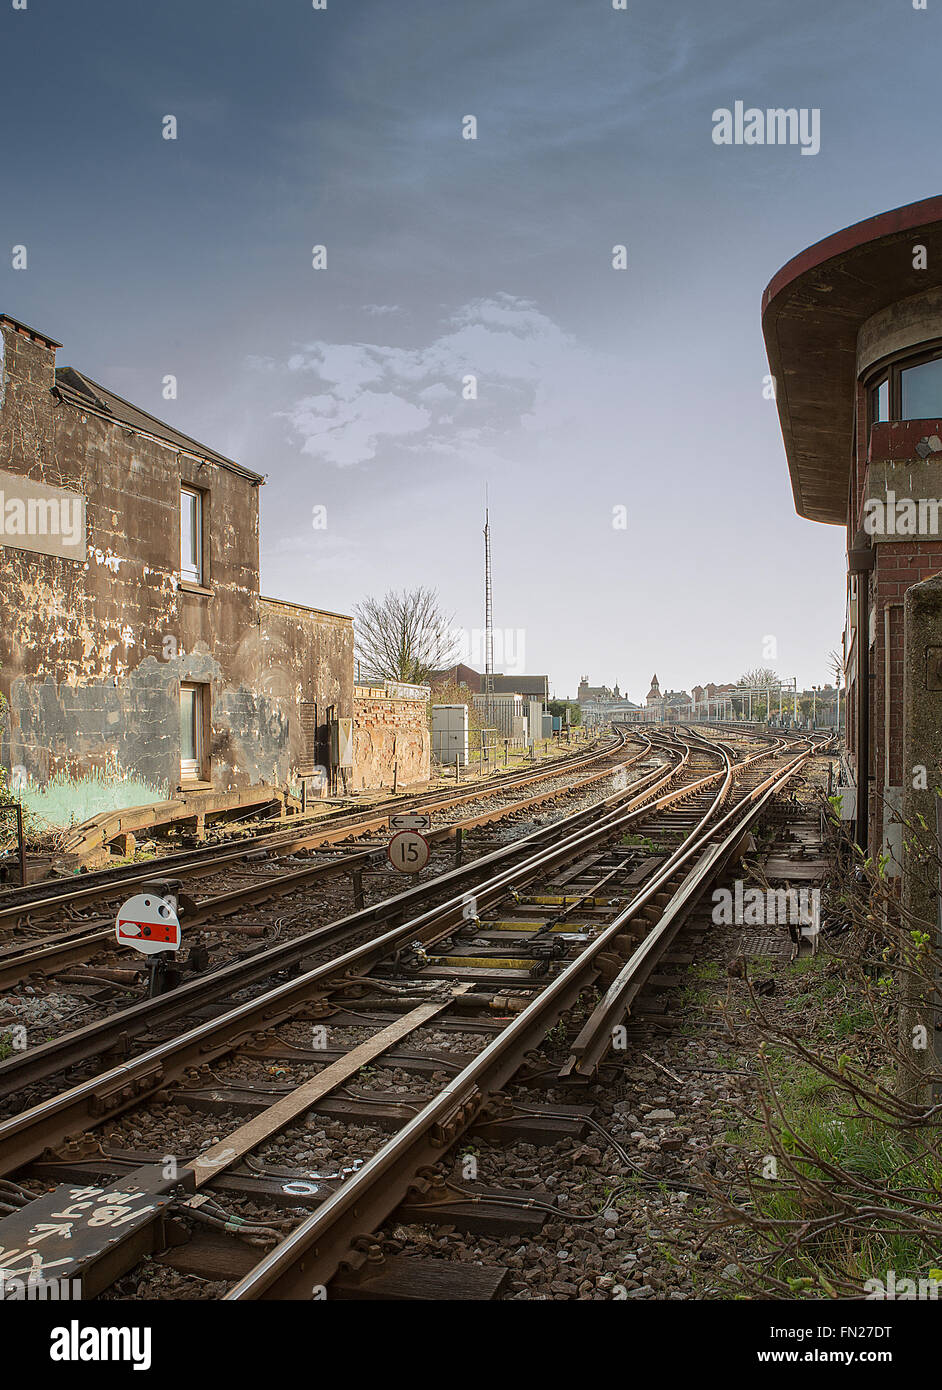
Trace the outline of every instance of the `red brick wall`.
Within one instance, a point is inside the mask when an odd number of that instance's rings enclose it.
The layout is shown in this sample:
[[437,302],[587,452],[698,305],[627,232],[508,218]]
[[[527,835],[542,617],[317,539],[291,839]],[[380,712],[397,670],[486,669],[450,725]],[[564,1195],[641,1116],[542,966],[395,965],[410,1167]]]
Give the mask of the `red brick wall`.
[[400,787],[429,781],[431,742],[426,701],[392,698],[354,691],[354,763],[352,781],[352,789],[374,789],[393,786],[394,768],[398,766],[398,783]]
[[[875,563],[870,582],[870,601],[875,607],[875,640],[871,652],[871,769],[873,794],[871,799],[870,848],[875,852],[882,842],[883,821],[882,798],[884,785],[899,786],[912,777],[912,770],[903,768],[903,669],[904,647],[903,597],[910,587],[942,571],[942,536],[914,536],[884,540],[874,537]],[[888,479],[899,497],[911,496],[907,483],[907,464],[925,468],[916,451],[917,441],[942,431],[942,421],[910,421],[873,425],[866,460],[858,449],[858,486],[856,490],[856,523],[863,524],[863,505],[871,478],[871,468],[892,461],[900,480],[895,485],[891,474]],[[886,709],[889,695],[889,766],[886,762]],[[889,616],[889,665],[887,671],[886,612]]]
[[903,597],[910,586],[942,571],[942,539],[914,539],[878,545],[871,592],[876,608],[875,644],[872,650],[873,669],[872,694],[872,736],[873,764],[871,769],[877,787],[883,786],[885,763],[885,715],[887,663],[885,610],[889,612],[889,650],[890,740],[889,785],[901,785],[905,775],[902,766],[903,655],[904,651]]

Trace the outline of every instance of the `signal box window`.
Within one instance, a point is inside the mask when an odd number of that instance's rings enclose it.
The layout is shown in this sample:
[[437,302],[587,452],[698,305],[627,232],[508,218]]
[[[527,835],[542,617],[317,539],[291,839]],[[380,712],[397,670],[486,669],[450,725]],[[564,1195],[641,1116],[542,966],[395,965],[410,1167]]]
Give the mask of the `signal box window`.
[[937,358],[900,371],[901,403],[901,420],[939,419],[942,415],[942,358]]

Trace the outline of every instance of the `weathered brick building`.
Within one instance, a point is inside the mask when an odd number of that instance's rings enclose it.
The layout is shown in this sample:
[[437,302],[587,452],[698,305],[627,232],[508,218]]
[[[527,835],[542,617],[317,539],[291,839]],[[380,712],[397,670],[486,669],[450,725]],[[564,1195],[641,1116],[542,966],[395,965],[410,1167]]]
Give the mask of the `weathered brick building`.
[[0,755],[27,803],[58,825],[122,805],[136,805],[183,792],[215,796],[262,784],[283,789],[328,760],[328,719],[353,717],[353,632],[350,618],[264,598],[259,593],[259,487],[264,479],[131,405],[70,367],[56,369],[57,342],[2,315],[0,396],[0,690],[6,701],[0,733]]
[[[942,198],[931,198],[855,224],[804,251],[774,276],[763,297],[763,326],[797,511],[811,520],[846,527],[848,557],[845,668],[847,689],[844,811],[854,819],[857,843],[874,855],[884,848],[905,868],[899,819],[936,828],[942,772],[942,581],[942,527],[939,516],[942,493]],[[934,917],[935,907],[926,900],[922,908]]]

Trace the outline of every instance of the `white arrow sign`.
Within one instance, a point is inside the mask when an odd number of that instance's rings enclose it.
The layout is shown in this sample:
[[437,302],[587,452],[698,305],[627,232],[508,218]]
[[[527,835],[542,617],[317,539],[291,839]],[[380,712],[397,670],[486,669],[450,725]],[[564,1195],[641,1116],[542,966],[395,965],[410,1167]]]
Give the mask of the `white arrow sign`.
[[390,816],[389,823],[390,827],[393,831],[414,830],[421,831],[431,829],[431,815],[419,813],[402,813]]

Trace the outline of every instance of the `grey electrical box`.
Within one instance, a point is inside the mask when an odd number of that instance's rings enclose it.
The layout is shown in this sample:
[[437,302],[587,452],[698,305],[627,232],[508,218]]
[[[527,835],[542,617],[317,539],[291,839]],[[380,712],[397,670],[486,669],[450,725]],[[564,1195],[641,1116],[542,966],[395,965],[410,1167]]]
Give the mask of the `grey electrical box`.
[[353,718],[341,718],[330,721],[329,730],[330,762],[332,767],[343,768],[353,768]]
[[443,705],[437,704],[432,706],[432,754],[442,765],[453,765],[466,766],[468,762],[469,744],[469,721],[468,708],[465,704],[453,705]]

